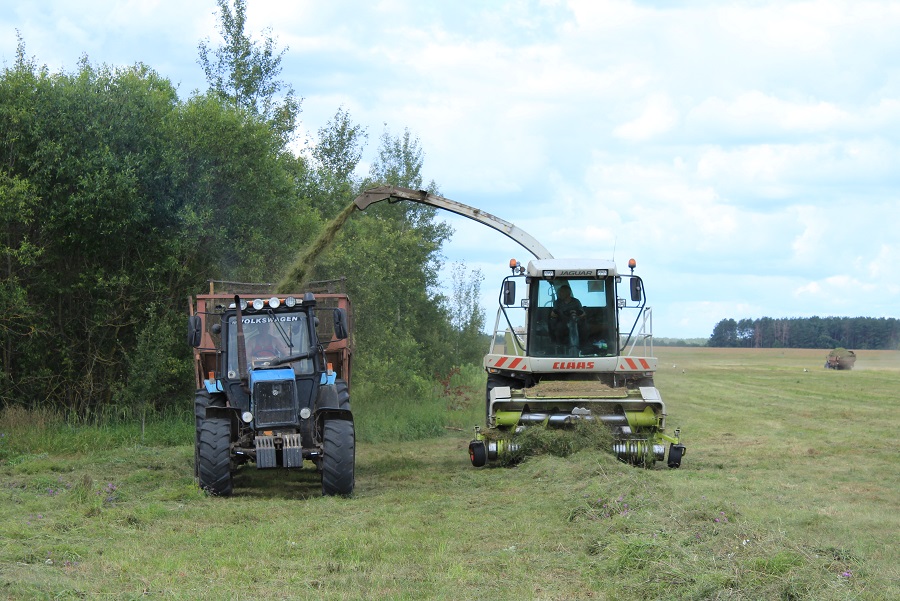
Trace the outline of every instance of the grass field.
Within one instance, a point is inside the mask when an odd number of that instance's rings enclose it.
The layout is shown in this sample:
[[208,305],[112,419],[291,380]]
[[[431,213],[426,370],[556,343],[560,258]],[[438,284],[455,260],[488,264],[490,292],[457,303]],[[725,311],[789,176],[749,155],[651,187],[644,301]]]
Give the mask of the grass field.
[[[0,599],[143,598],[188,599],[785,599],[900,599],[900,483],[896,434],[900,404],[900,352],[861,351],[853,372],[823,370],[825,351],[658,348],[661,368],[655,381],[667,404],[670,427],[680,426],[688,449],[681,470],[637,469],[616,462],[608,452],[584,451],[570,457],[534,456],[515,468],[472,469],[465,450],[471,432],[448,429],[447,435],[419,440],[358,443],[356,494],[350,499],[322,498],[316,473],[239,470],[233,499],[209,498],[197,491],[192,480],[191,423],[149,425],[141,444],[140,429],[71,429],[52,423],[28,427],[28,416],[7,411],[0,424]],[[455,427],[467,405],[473,426],[482,416],[481,390],[472,393],[479,403],[435,404],[435,411],[451,411]],[[361,405],[356,413],[359,422],[378,411]]]

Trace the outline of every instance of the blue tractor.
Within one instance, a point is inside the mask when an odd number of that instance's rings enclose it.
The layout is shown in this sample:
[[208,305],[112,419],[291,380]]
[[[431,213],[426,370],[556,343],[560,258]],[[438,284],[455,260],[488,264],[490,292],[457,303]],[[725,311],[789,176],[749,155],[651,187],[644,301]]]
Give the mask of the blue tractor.
[[257,469],[280,468],[302,469],[307,462],[321,474],[322,494],[350,496],[355,486],[355,433],[349,395],[351,345],[349,336],[350,304],[347,294],[333,293],[293,295],[216,293],[212,282],[209,293],[191,298],[187,340],[194,349],[197,390],[195,396],[195,476],[201,488],[214,495],[229,496],[233,493],[233,475],[241,464],[254,463]]

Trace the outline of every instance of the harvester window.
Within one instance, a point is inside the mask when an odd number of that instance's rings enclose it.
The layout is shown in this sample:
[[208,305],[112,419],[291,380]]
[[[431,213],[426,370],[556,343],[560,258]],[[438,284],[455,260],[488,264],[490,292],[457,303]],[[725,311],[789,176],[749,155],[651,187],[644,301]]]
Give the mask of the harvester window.
[[547,357],[607,356],[615,353],[615,306],[612,300],[611,289],[605,280],[538,280],[535,296],[538,301],[531,311],[529,355]]

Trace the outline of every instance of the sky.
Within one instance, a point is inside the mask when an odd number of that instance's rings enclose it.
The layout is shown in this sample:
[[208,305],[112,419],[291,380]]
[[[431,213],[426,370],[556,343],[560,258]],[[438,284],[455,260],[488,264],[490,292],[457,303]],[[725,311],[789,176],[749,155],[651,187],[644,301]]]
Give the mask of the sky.
[[[341,108],[367,130],[369,140],[361,171],[367,172],[382,132],[399,135],[407,128],[424,149],[424,180],[435,180],[442,195],[499,216],[532,234],[557,258],[614,259],[623,272],[629,257],[637,259],[657,337],[706,338],[722,318],[838,316],[899,317],[900,289],[900,2],[838,1],[727,1],[551,0],[430,2],[425,0],[248,0],[247,32],[261,41],[267,30],[284,52],[282,78],[302,98],[301,135],[311,139]],[[183,100],[207,85],[197,60],[200,41],[219,45],[215,0],[34,0],[0,0],[0,61],[11,67],[20,33],[27,55],[54,72],[75,70],[82,55],[95,65],[129,66],[141,61],[175,83]],[[482,302],[492,326],[500,285],[511,257],[526,263],[529,253],[498,233],[460,217],[447,216],[456,233],[444,248],[448,282],[454,261],[483,273]]]

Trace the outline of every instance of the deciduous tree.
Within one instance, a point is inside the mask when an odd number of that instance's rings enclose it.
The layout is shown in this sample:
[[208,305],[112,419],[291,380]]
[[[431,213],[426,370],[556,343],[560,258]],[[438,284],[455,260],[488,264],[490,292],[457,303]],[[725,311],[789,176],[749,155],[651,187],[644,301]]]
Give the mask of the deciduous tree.
[[219,98],[237,108],[243,109],[264,119],[286,140],[293,135],[300,110],[300,100],[296,98],[292,87],[278,79],[282,70],[281,61],[288,48],[278,49],[269,29],[264,31],[262,43],[251,38],[246,31],[246,0],[235,0],[233,11],[229,0],[216,0],[220,11],[219,31],[224,43],[213,50],[208,39],[199,43],[199,63],[203,69],[212,92]]

